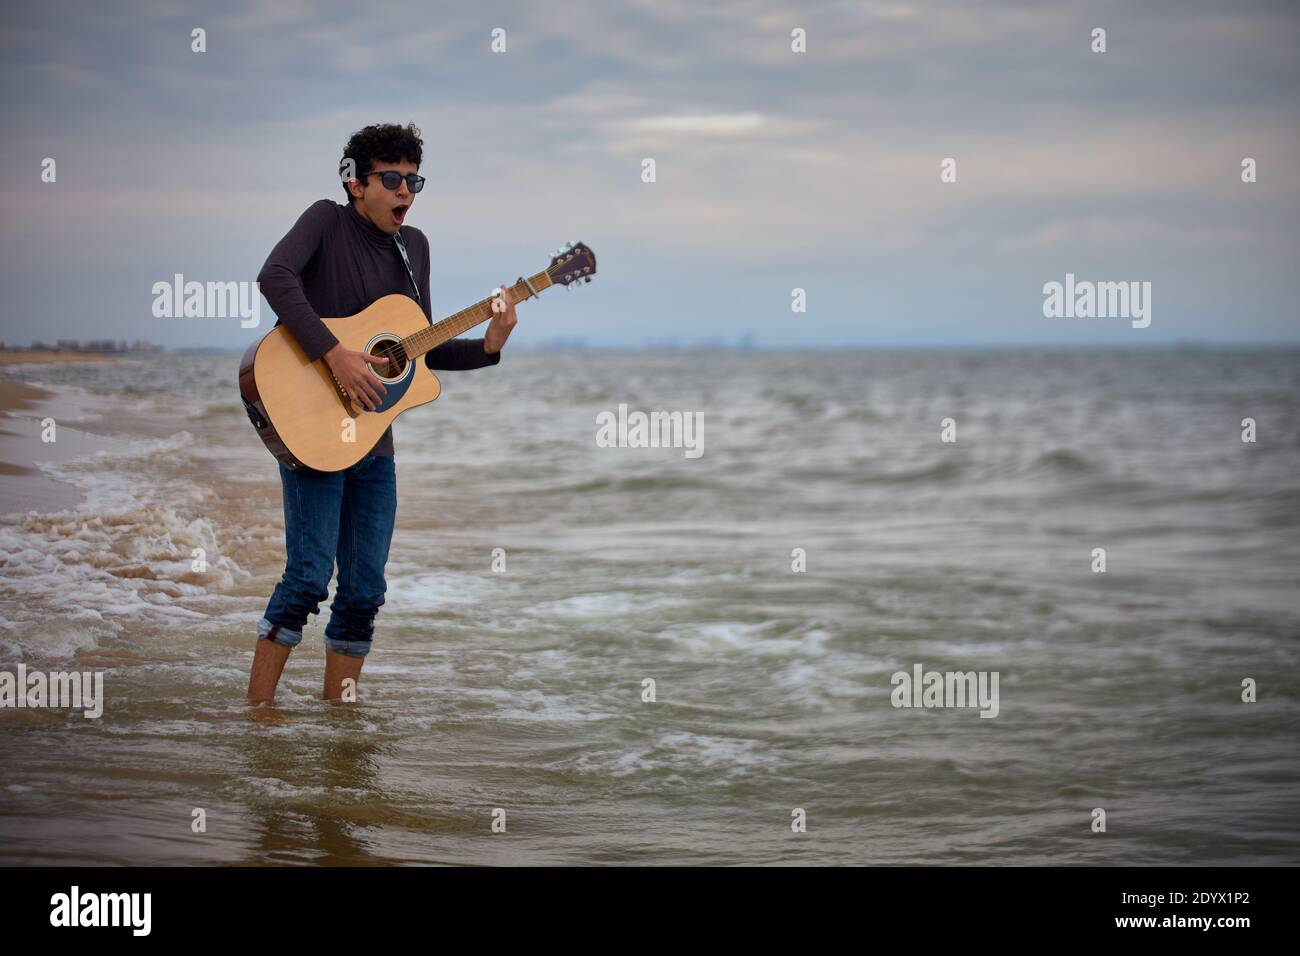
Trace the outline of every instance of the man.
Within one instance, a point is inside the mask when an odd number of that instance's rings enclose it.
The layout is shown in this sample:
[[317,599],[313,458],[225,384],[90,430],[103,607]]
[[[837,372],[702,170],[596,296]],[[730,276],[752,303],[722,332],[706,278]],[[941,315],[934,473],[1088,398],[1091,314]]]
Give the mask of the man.
[[[348,204],[323,199],[313,204],[274,248],[259,275],[260,291],[311,361],[323,361],[360,407],[373,412],[387,389],[369,366],[386,364],[387,360],[342,347],[320,318],[354,315],[385,294],[402,293],[418,300],[431,323],[429,300],[430,254],[425,234],[403,223],[425,181],[417,173],[422,160],[422,141],[417,128],[389,124],[365,127],[350,138],[340,169]],[[366,456],[344,471],[331,473],[280,466],[285,515],[286,568],[260,621],[248,693],[250,703],[271,701],[289,653],[300,641],[308,616],[319,612],[337,559],[338,573],[330,620],[325,630],[326,658],[323,699],[339,700],[347,680],[354,686],[372,642],[374,620],[387,589],[384,574],[396,513],[394,450],[390,427]],[[483,339],[456,339],[426,353],[425,362],[432,370],[465,370],[498,364],[501,350],[517,321],[508,283],[503,283],[501,311],[496,310]]]

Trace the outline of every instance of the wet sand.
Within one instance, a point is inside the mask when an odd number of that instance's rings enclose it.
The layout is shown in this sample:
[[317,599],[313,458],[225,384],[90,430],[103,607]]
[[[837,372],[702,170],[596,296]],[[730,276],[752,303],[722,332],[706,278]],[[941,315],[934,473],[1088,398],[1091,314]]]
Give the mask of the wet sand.
[[[0,381],[0,515],[16,511],[62,511],[77,504],[83,497],[71,484],[53,479],[35,467],[38,460],[52,458],[51,451],[57,447],[40,441],[40,413],[53,397],[53,392],[15,381]],[[65,428],[64,437],[72,440],[72,445],[81,445],[71,430]],[[61,451],[73,451],[66,441]]]
[[14,381],[0,380],[0,412],[8,412],[13,409],[26,407],[42,399],[48,399],[52,394],[49,390]]
[[40,469],[39,463],[66,460],[93,452],[104,445],[103,439],[61,424],[57,426],[55,443],[42,441],[43,420],[53,417],[57,423],[64,412],[52,391],[16,381],[0,380],[0,514],[34,511],[45,513],[59,512],[74,506],[82,500],[82,495],[74,486],[51,477]]

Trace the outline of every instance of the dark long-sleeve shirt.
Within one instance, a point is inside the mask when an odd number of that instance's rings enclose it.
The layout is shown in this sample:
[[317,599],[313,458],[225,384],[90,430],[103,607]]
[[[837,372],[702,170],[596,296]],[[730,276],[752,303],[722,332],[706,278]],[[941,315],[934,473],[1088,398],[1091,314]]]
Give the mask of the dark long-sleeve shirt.
[[[286,325],[311,361],[319,359],[338,342],[320,318],[355,315],[382,296],[399,292],[413,298],[411,282],[394,239],[363,218],[352,206],[323,199],[311,205],[272,250],[258,276],[261,291],[278,318],[276,323]],[[487,354],[482,339],[454,339],[424,354],[425,365],[432,370],[467,370],[498,364],[501,353]],[[428,240],[420,230],[402,225],[401,234],[411,261],[411,271],[419,281],[419,300],[427,319],[432,322],[429,304],[430,257]],[[391,426],[369,453],[388,456],[395,454]]]

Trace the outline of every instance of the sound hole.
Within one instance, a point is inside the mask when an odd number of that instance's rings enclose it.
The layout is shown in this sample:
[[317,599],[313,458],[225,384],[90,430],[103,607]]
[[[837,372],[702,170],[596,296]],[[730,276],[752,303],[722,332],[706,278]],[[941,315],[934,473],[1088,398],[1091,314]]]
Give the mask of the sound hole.
[[369,366],[382,381],[391,381],[401,378],[406,368],[408,359],[400,343],[400,339],[395,337],[378,339],[371,347],[370,354],[391,360],[388,365]]

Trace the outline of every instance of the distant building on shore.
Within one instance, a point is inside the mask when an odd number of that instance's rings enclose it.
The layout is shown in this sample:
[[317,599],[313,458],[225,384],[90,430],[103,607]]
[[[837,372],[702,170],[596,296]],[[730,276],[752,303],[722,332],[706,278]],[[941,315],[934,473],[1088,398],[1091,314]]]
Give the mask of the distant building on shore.
[[38,351],[63,351],[81,353],[119,354],[158,354],[166,352],[165,347],[138,339],[129,342],[125,340],[97,340],[85,341],[62,339],[51,345],[38,340],[25,347],[16,345],[6,346],[5,342],[0,342],[0,349]]

